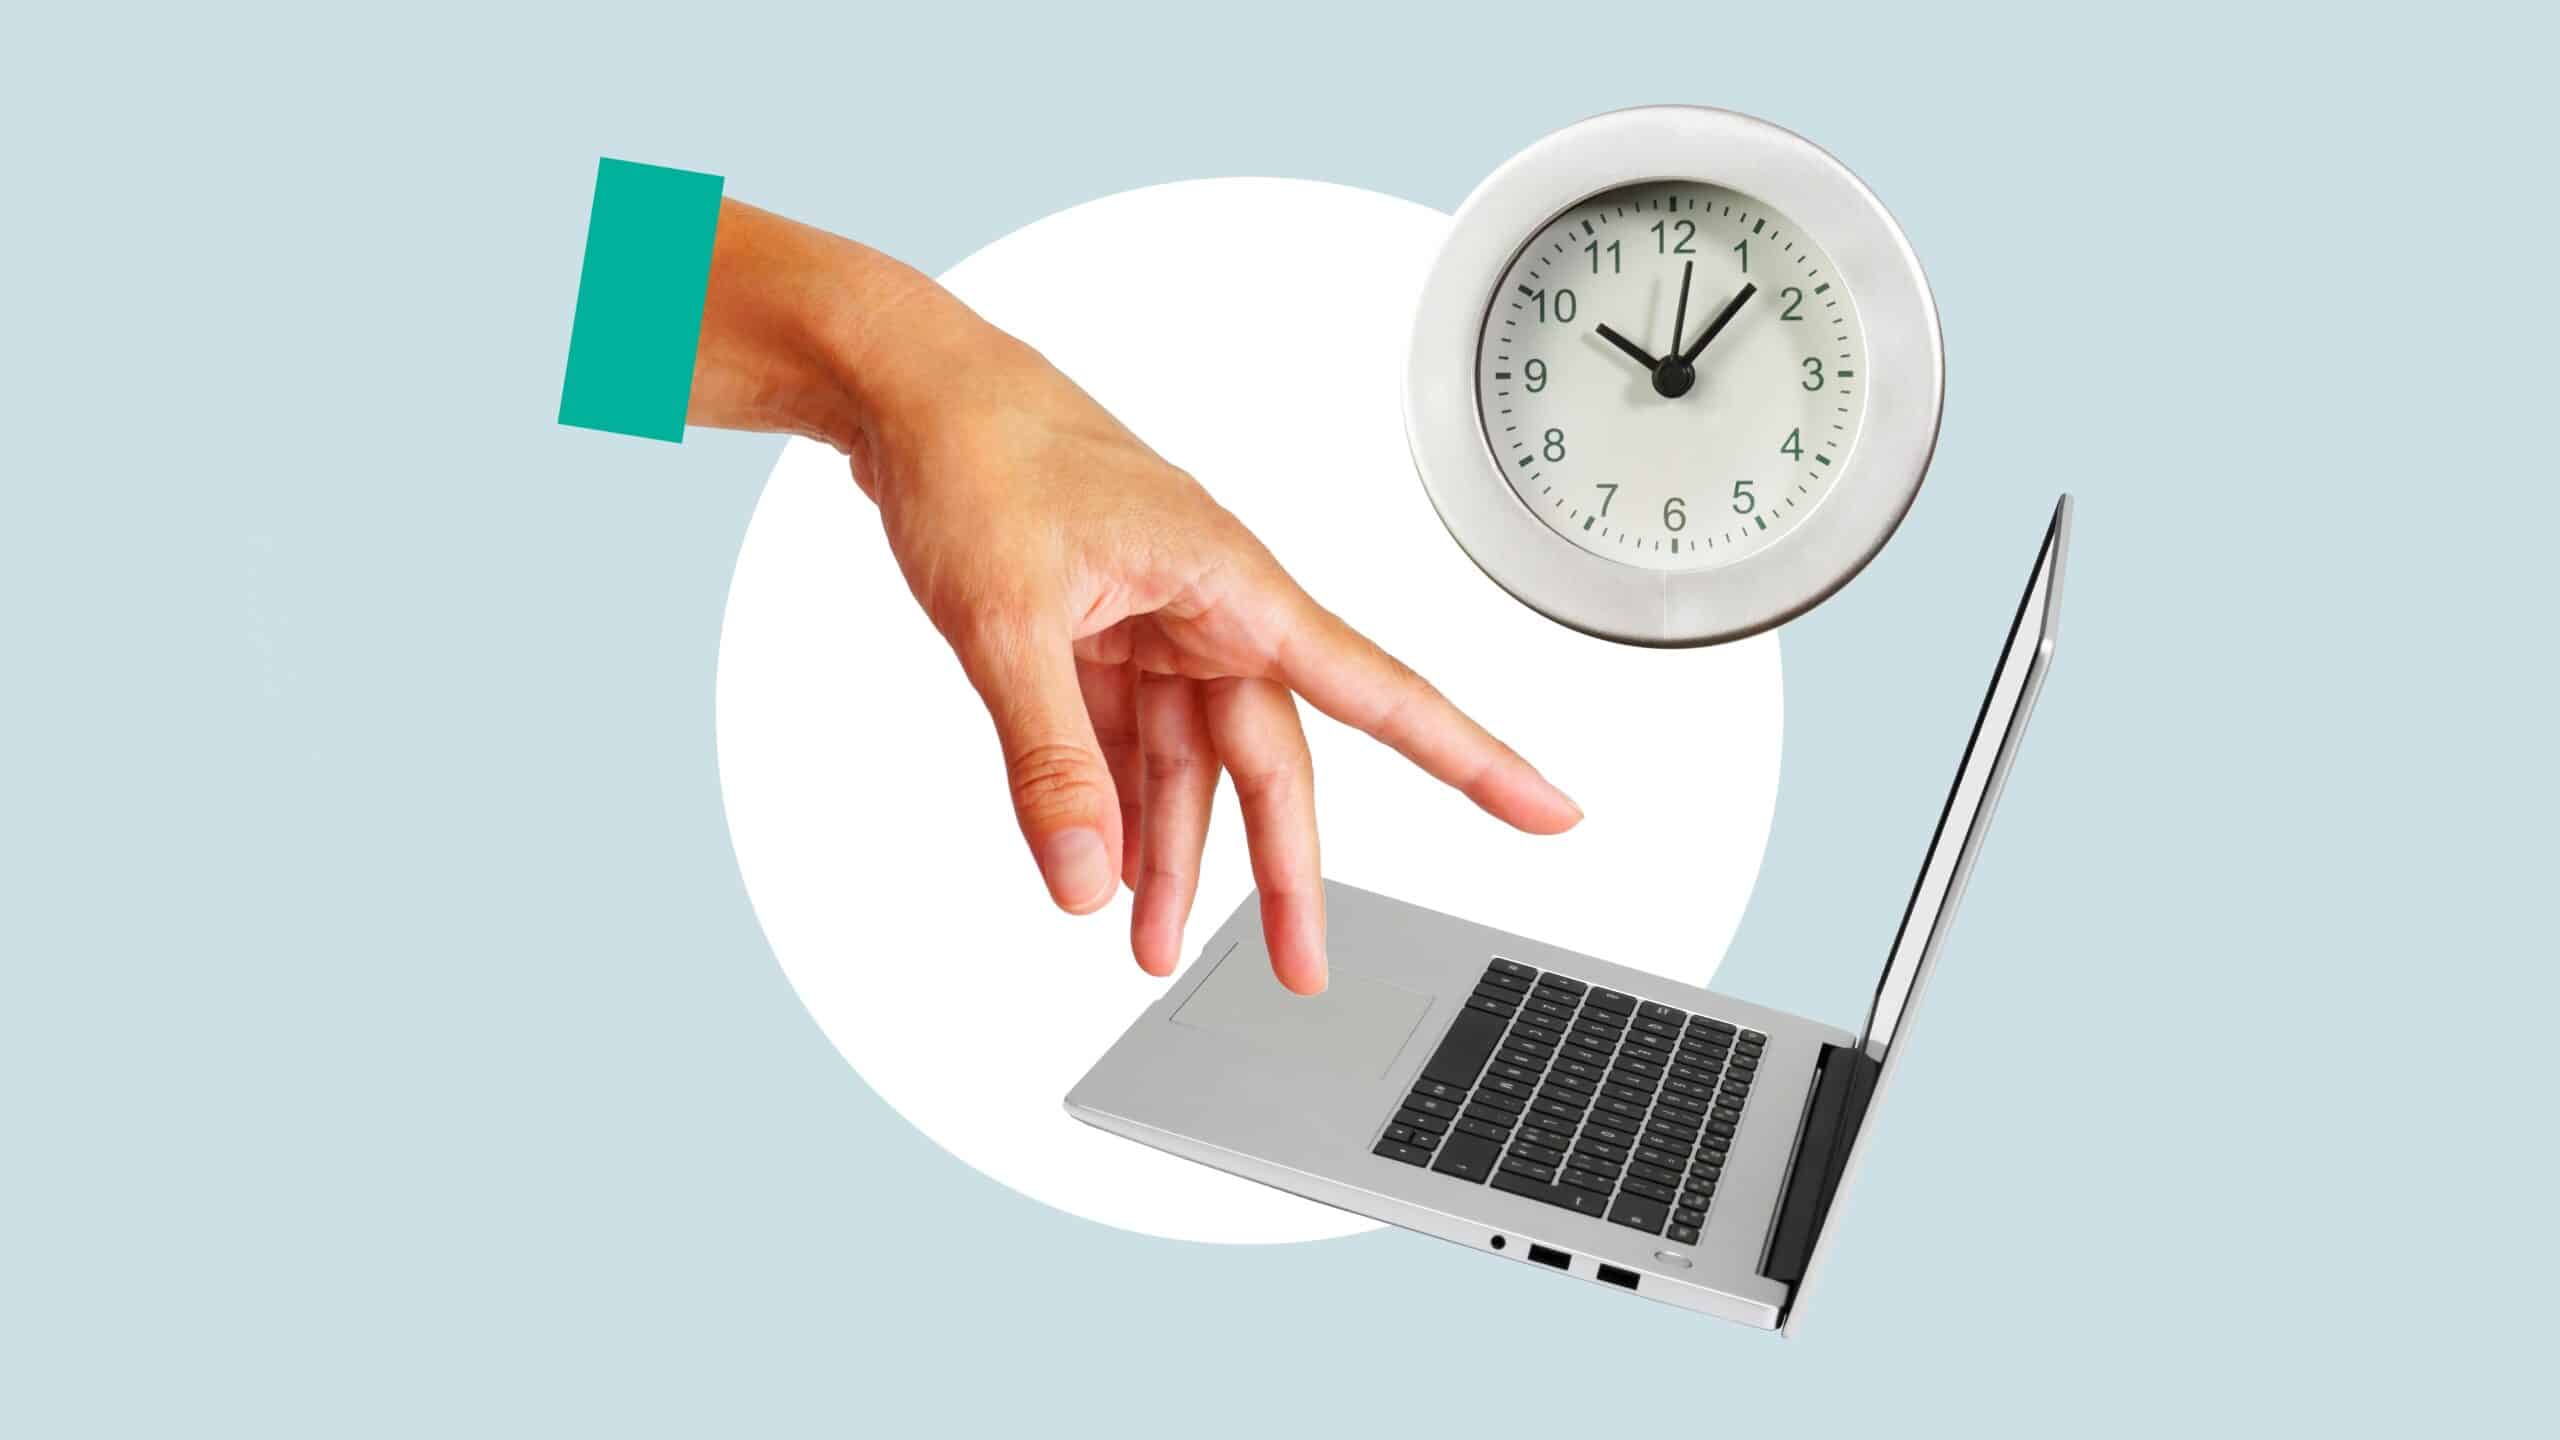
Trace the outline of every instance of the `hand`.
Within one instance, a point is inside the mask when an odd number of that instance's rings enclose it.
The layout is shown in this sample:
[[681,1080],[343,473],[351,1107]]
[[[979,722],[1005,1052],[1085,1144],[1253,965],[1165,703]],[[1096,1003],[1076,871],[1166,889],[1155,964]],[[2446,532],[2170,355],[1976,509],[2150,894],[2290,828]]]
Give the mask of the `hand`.
[[1699,355],[1721,332],[1732,320],[1742,307],[1756,292],[1756,283],[1747,283],[1684,352],[1680,352],[1677,358],[1685,364],[1693,364]]
[[1627,339],[1607,324],[1601,323],[1596,326],[1596,332],[1603,339],[1616,347],[1650,371],[1658,368],[1661,362],[1651,354]]
[[1673,340],[1669,349],[1672,354],[1680,354],[1682,349],[1681,338],[1685,331],[1685,314],[1694,268],[1694,261],[1684,261],[1680,288],[1676,305]]
[[[848,452],[856,481],[873,497],[910,590],[950,645],[993,720],[1018,821],[1055,903],[1078,915],[1102,908],[1125,882],[1135,890],[1131,950],[1149,974],[1170,975],[1178,959],[1219,774],[1234,782],[1275,972],[1289,989],[1311,994],[1325,987],[1324,920],[1310,759],[1294,697],[1385,742],[1501,819],[1532,833],[1560,833],[1581,818],[1573,803],[1420,678],[1311,599],[1259,542],[1188,475],[1162,460],[1046,361],[922,277],[841,241],[739,206],[722,221],[702,352],[727,349],[741,366],[708,401],[698,362],[694,418],[731,413],[758,396],[767,426],[824,434]],[[812,257],[763,256],[785,279],[731,273],[732,226],[741,265],[764,239],[802,244]],[[801,296],[828,312],[803,335],[776,319]],[[808,402],[773,398],[805,382]],[[724,280],[747,292],[724,301]]]

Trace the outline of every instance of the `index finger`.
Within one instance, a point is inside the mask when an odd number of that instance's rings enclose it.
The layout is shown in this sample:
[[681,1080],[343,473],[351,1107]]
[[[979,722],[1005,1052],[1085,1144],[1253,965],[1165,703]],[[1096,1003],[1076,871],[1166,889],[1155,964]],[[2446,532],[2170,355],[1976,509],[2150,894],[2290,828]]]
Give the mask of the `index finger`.
[[1549,835],[1569,829],[1583,817],[1581,809],[1525,760],[1464,713],[1422,677],[1300,590],[1275,658],[1280,678],[1325,714],[1377,738],[1496,817],[1526,832]]

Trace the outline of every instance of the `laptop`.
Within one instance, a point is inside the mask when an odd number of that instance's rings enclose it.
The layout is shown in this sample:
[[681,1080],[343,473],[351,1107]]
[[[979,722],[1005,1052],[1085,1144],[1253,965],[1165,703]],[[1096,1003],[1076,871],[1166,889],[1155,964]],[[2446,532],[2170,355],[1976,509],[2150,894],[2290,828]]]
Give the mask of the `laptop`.
[[2073,502],[2059,499],[1859,1034],[1328,881],[1330,987],[1318,997],[1291,996],[1272,977],[1252,896],[1220,928],[1191,969],[1133,1024],[1066,1096],[1071,1115],[1112,1133],[1336,1207],[1531,1265],[1757,1327],[1792,1332],[1838,1205],[1966,881],[2052,655]]

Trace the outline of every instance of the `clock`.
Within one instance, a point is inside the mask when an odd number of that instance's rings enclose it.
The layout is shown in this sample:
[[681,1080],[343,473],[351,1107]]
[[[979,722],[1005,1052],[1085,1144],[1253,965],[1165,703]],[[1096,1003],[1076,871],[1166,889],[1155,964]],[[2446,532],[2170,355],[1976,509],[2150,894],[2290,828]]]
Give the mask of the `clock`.
[[1557,622],[1612,641],[1651,646],[1701,646],[1751,635],[1803,613],[1848,583],[1884,545],[1915,498],[1935,444],[1943,396],[1943,354],[1934,303],[1916,256],[1887,210],[1845,166],[1803,137],[1746,115],[1703,107],[1656,106],[1602,114],[1544,138],[1497,170],[1462,205],[1423,287],[1405,376],[1405,419],[1416,468],[1443,523],[1479,568],[1514,597]]

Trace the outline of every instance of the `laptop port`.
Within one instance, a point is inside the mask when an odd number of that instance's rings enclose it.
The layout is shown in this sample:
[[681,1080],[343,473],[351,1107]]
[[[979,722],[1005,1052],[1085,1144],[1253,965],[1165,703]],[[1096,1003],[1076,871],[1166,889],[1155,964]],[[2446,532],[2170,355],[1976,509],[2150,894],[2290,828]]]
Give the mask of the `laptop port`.
[[1571,1256],[1567,1253],[1534,1243],[1528,1248],[1527,1257],[1531,1262],[1562,1270],[1570,1270]]
[[1615,1285],[1632,1291],[1638,1289],[1641,1280],[1638,1273],[1607,1264],[1600,1264],[1597,1269],[1597,1278],[1603,1282]]

